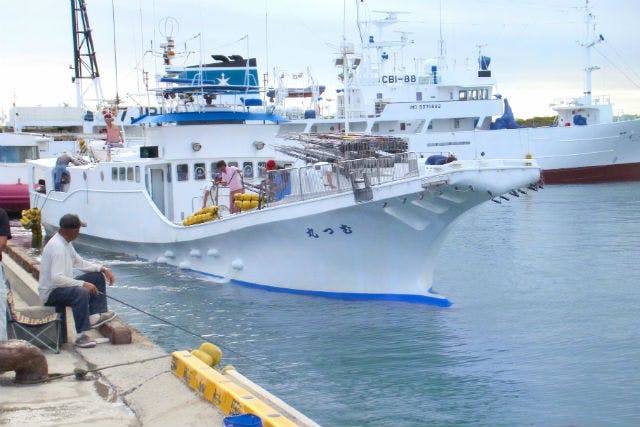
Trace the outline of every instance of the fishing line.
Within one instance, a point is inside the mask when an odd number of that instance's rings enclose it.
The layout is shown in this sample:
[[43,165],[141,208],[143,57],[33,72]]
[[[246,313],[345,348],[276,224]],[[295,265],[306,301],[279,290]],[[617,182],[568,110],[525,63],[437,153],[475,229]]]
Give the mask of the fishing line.
[[[187,334],[205,341],[208,341],[208,339],[196,333],[166,319],[160,317],[130,304],[123,301],[119,299],[105,293],[99,292],[104,295],[108,298],[153,318],[169,325],[186,333]],[[226,348],[222,346],[218,346],[244,357],[245,356],[229,348]]]
[[[204,340],[206,342],[210,342],[209,339],[190,330],[177,324],[153,314],[123,301],[105,293],[99,292],[99,293],[104,295],[108,298],[151,317],[176,328],[191,336]],[[222,345],[216,344],[215,345],[240,357],[244,358],[262,366],[263,362]],[[273,367],[269,367],[273,372],[282,375],[286,374]]]

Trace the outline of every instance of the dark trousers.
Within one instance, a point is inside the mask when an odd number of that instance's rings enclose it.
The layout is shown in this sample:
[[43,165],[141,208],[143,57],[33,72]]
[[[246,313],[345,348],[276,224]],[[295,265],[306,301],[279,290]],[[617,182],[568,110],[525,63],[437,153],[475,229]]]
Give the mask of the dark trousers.
[[77,279],[94,284],[101,293],[97,295],[91,295],[83,286],[62,287],[56,288],[51,292],[45,305],[50,306],[71,306],[73,313],[76,331],[79,334],[90,329],[89,315],[107,311],[106,282],[104,275],[99,272],[89,272],[75,278]]

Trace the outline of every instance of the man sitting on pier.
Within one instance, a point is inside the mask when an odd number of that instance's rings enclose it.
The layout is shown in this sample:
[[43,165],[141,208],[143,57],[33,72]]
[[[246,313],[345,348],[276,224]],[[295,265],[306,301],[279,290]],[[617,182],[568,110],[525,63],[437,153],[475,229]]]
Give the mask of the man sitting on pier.
[[[46,306],[71,306],[73,313],[77,335],[75,345],[82,348],[95,347],[96,341],[86,335],[86,331],[97,327],[113,319],[117,314],[107,310],[107,304],[105,276],[111,286],[116,278],[109,268],[86,261],[77,254],[71,242],[77,238],[82,226],[86,226],[76,214],[66,214],[59,220],[59,230],[44,247],[41,258],[39,282],[39,296]],[[86,272],[74,279],[73,268]]]

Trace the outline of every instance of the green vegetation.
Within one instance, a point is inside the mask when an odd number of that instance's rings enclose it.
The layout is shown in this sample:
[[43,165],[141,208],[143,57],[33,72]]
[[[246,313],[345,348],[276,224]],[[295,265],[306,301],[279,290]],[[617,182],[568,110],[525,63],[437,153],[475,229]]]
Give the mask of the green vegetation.
[[525,119],[516,119],[516,121],[519,125],[527,127],[534,127],[551,126],[556,124],[556,116],[536,116],[536,117]]

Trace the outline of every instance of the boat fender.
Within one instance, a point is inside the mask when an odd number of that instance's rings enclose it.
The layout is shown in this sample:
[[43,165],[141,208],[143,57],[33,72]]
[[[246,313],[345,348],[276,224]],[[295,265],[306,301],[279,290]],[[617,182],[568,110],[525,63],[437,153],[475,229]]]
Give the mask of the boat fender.
[[194,349],[196,350],[191,350],[191,354],[199,359],[209,366],[214,366],[213,363],[213,357],[203,351],[198,349]]
[[220,255],[218,250],[216,249],[209,249],[207,252],[207,256],[215,257],[216,259]]
[[244,266],[243,267],[243,263],[240,259],[236,259],[232,261],[231,267],[235,269],[236,270],[242,270]]
[[164,257],[168,258],[172,258],[174,257],[174,253],[172,251],[169,250],[165,251],[164,256]]
[[210,366],[214,367],[219,363],[222,357],[222,352],[219,347],[209,342],[205,342],[200,345],[199,351],[204,353],[208,355],[212,360]]
[[186,261],[183,261],[179,263],[179,268],[182,269],[189,269],[191,266],[190,262]]

